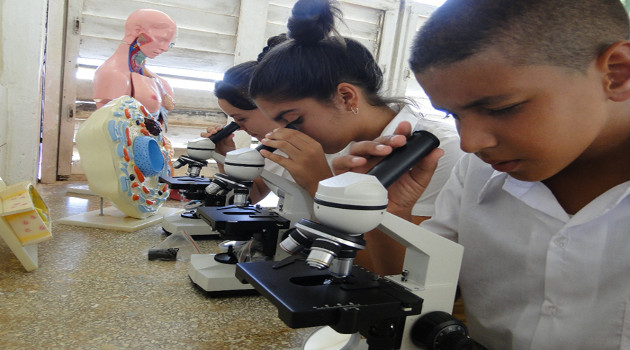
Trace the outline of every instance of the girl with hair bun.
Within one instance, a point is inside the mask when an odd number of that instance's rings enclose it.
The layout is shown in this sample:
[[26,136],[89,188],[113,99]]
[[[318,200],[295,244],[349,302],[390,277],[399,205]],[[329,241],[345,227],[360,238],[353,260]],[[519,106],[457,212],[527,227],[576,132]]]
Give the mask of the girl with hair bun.
[[[296,179],[297,183],[314,195],[319,181],[331,176],[332,172],[311,172],[308,167],[304,167],[303,154],[305,150],[311,150],[310,161],[314,164],[321,164],[327,160],[324,154],[347,154],[349,145],[358,141],[370,141],[380,136],[401,134],[409,135],[412,130],[425,129],[440,138],[441,150],[436,150],[430,157],[437,169],[428,187],[415,206],[413,212],[415,222],[419,222],[433,215],[435,198],[448,177],[453,166],[462,154],[457,133],[453,128],[443,123],[424,119],[402,99],[386,98],[381,93],[383,78],[382,71],[368,49],[353,39],[340,36],[335,29],[335,18],[341,19],[342,14],[335,1],[323,0],[300,0],[294,6],[287,26],[289,40],[269,51],[256,67],[249,89],[250,96],[265,116],[282,125],[292,123],[297,130],[279,128],[268,134],[260,142],[284,152],[287,156],[261,151],[262,155],[286,168]],[[365,267],[379,274],[400,274],[404,257],[404,248],[392,239],[377,231],[365,235],[369,245],[384,245],[392,252],[390,261],[369,261],[369,249],[361,251],[357,261]],[[393,213],[405,212],[403,208],[397,207],[395,201],[391,201],[387,210]],[[390,138],[393,146],[405,139],[399,136]],[[300,181],[295,175],[300,173]],[[437,161],[443,151],[443,156]]]

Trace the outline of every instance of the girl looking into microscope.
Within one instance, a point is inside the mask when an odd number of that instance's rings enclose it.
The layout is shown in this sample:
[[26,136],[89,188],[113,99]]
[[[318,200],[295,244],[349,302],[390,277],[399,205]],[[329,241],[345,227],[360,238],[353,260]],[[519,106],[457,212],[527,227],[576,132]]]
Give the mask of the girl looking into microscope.
[[[239,125],[240,130],[259,140],[263,139],[265,135],[282,126],[278,123],[265,117],[250,97],[248,91],[250,81],[257,64],[270,49],[287,40],[286,34],[281,34],[268,39],[267,45],[258,57],[258,61],[249,61],[234,66],[226,71],[222,81],[218,81],[215,85],[214,93],[218,100],[219,107]],[[311,145],[302,157],[305,163],[299,167],[309,169],[324,174],[317,177],[327,178],[333,175],[327,162],[321,162],[317,168],[307,160],[324,154],[317,142],[304,135],[305,141]],[[272,191],[276,194],[276,188],[261,178],[253,180],[254,184],[250,192],[251,202],[256,203],[263,199]],[[298,175],[292,177],[292,174],[280,165],[266,158],[265,165],[266,170],[300,184],[307,183],[312,178],[302,179]],[[216,151],[223,155],[236,148],[232,134],[216,144]],[[201,137],[209,137],[220,130],[222,126],[214,126],[201,133]],[[218,163],[219,172],[224,172],[223,165]],[[284,156],[287,156],[277,149],[274,153]],[[299,183],[294,178],[300,179]]]
[[[271,51],[258,63],[250,84],[250,95],[262,113],[270,119],[282,125],[292,123],[297,130],[279,128],[265,135],[261,143],[281,150],[285,155],[261,151],[262,155],[286,168],[301,186],[314,195],[319,181],[332,176],[332,172],[324,173],[312,172],[310,167],[306,167],[305,156],[313,164],[324,164],[326,160],[324,154],[344,154],[353,142],[371,140],[382,135],[391,135],[401,128],[407,131],[425,129],[439,138],[445,154],[440,160],[432,181],[414,208],[415,221],[419,222],[431,216],[435,199],[450,173],[451,169],[463,153],[459,147],[459,139],[455,129],[443,123],[424,119],[401,99],[387,98],[380,94],[384,75],[369,50],[355,40],[339,36],[334,26],[335,18],[341,19],[341,12],[333,0],[300,0],[294,6],[287,26],[289,40]],[[399,273],[404,257],[404,248],[393,240],[377,231],[365,235],[368,242],[380,234],[378,240],[391,249],[394,269],[386,269],[375,261],[373,265],[360,256],[369,250],[361,251],[357,261],[373,271],[382,274]],[[387,210],[394,211],[393,202]]]
[[[253,102],[249,99],[246,93],[250,78],[257,62],[252,60],[234,66],[227,70],[222,81],[218,81],[215,85],[214,93],[217,98],[219,106],[225,114],[233,118],[241,130],[245,131],[247,134],[260,140],[265,134],[277,128],[279,124],[264,117]],[[253,185],[250,191],[250,198],[253,204],[263,199],[270,193],[270,189],[260,177],[253,180]],[[232,134],[217,143],[215,151],[223,156],[228,152],[236,149]],[[209,137],[221,130],[222,126],[214,126],[201,133],[201,137]],[[277,165],[270,161],[265,161],[265,169],[271,171],[275,168],[273,172],[281,176]],[[217,163],[219,172],[225,172],[222,164]]]

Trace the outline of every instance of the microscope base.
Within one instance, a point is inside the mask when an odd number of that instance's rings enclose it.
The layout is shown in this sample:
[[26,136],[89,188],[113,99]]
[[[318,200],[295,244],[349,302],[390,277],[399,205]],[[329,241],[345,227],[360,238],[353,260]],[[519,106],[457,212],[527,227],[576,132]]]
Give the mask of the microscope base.
[[361,339],[361,335],[359,333],[345,334],[338,333],[329,327],[325,326],[317,329],[307,338],[303,345],[303,350],[369,350],[369,347],[365,339]]
[[205,222],[200,218],[190,218],[181,216],[181,214],[177,214],[175,215],[165,216],[162,221],[162,227],[164,231],[170,234],[179,233],[184,231],[191,236],[215,236],[218,238],[219,233],[215,231]]
[[239,291],[250,290],[254,292],[252,284],[241,283],[235,276],[236,264],[230,264],[220,263],[214,260],[215,254],[192,254],[190,258],[190,263],[188,271],[189,276],[193,283],[206,292],[210,294],[216,293],[221,294],[232,291]]

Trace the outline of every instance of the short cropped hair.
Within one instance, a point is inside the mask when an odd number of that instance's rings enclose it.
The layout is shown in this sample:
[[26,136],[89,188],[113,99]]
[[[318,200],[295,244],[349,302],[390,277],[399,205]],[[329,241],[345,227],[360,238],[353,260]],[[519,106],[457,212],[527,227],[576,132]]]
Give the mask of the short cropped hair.
[[433,13],[414,38],[409,62],[413,73],[421,73],[431,67],[448,65],[465,59],[490,48],[495,48],[516,66],[527,65],[547,65],[564,67],[581,72],[585,71],[590,63],[615,42],[628,39],[629,33],[628,15],[620,0],[448,0]]

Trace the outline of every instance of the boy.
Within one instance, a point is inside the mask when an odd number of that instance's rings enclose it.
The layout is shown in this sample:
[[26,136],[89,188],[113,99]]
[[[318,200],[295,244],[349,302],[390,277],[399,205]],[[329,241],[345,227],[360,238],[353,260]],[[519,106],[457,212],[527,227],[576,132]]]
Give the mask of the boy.
[[[415,39],[410,63],[416,77],[435,107],[455,117],[462,149],[468,153],[462,158],[438,197],[434,216],[421,226],[459,242],[465,247],[460,283],[471,337],[489,349],[630,349],[630,131],[630,50],[628,16],[619,0],[449,0],[434,12]],[[383,152],[374,147],[378,144],[394,145],[391,138],[355,145],[353,155],[335,159],[335,173],[368,168]],[[426,160],[389,189],[390,197],[401,207],[400,184],[416,181],[417,189],[427,180]],[[371,155],[369,162],[355,155]]]

